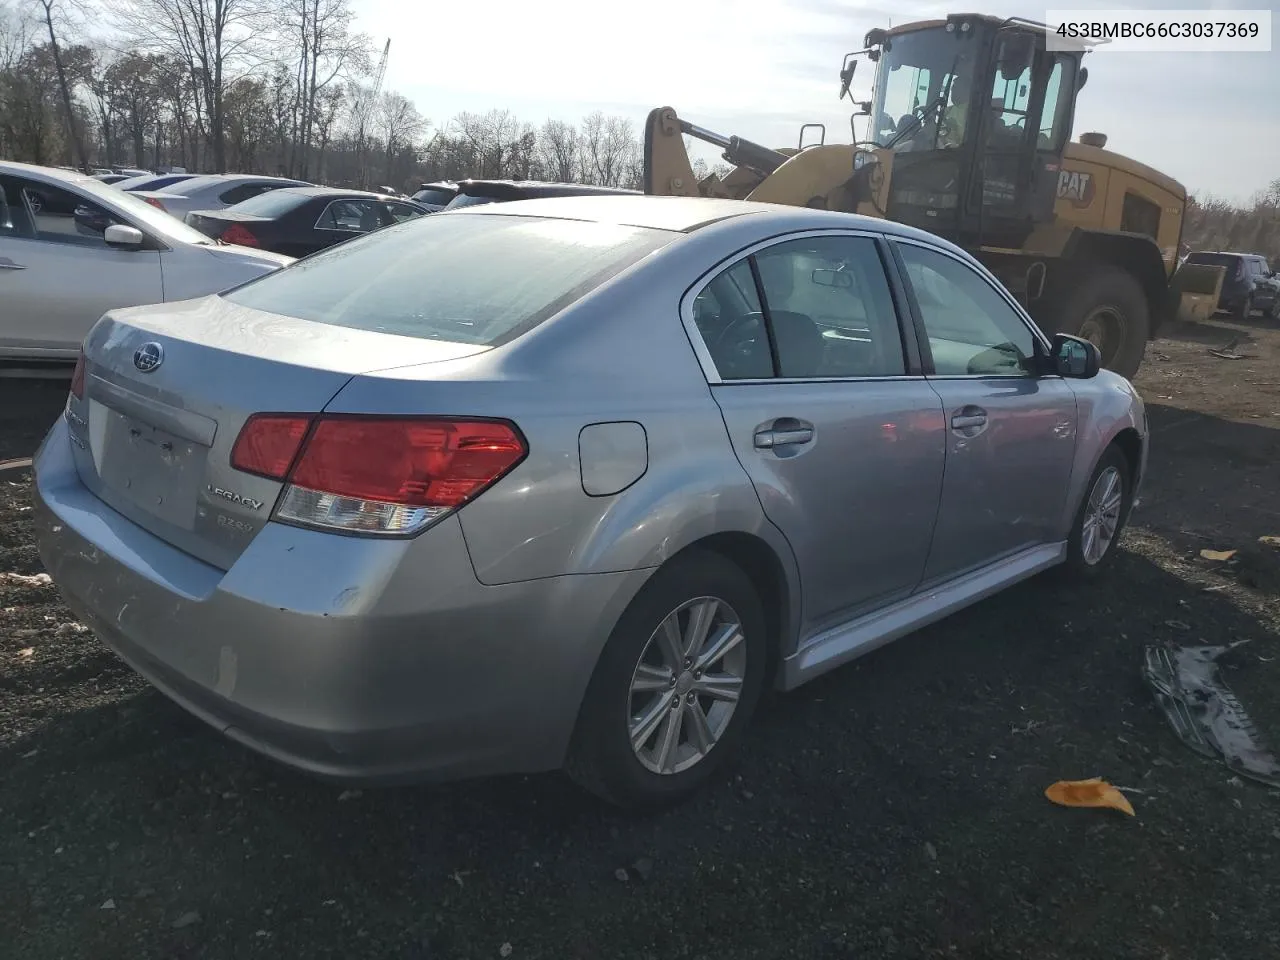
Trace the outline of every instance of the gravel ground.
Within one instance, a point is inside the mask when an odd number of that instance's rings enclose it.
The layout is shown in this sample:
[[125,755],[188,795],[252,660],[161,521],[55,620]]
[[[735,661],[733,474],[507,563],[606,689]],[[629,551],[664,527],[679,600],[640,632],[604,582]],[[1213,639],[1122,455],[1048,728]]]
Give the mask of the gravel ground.
[[[263,957],[420,958],[864,958],[1258,958],[1280,956],[1280,792],[1241,780],[1178,744],[1138,677],[1141,647],[1152,640],[1223,642],[1248,639],[1229,682],[1280,746],[1280,551],[1257,544],[1259,535],[1280,533],[1275,466],[1280,459],[1280,335],[1270,328],[1217,323],[1184,326],[1153,346],[1139,383],[1150,404],[1154,435],[1150,485],[1109,584],[1081,591],[1042,577],[767,704],[733,773],[682,809],[634,820],[604,809],[554,775],[353,794],[285,772],[204,728],[145,685],[69,618],[51,585],[23,578],[41,573],[25,521],[30,497],[25,472],[0,473],[0,925],[5,955],[25,960]],[[0,458],[29,454],[59,409],[65,386],[0,382]],[[1098,775],[1128,790],[1138,816],[1053,807],[1042,794],[1053,780]],[[1245,360],[1221,360],[1206,352],[1236,337]],[[1228,564],[1200,559],[1203,547],[1240,551]]]

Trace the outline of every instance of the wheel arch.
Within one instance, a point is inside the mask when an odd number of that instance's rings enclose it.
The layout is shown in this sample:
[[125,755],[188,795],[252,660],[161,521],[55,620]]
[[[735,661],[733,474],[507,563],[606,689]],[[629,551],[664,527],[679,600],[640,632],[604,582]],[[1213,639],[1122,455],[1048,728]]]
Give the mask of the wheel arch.
[[1154,240],[1146,235],[1116,232],[1075,230],[1062,251],[1062,265],[1067,272],[1075,276],[1099,265],[1111,265],[1123,270],[1133,276],[1140,285],[1147,299],[1149,311],[1149,338],[1154,339],[1160,327],[1171,318],[1173,306],[1169,290],[1169,276],[1159,248]]
[[712,534],[691,542],[670,558],[668,564],[693,552],[703,551],[717,554],[739,568],[748,577],[760,598],[766,620],[771,676],[767,679],[771,683],[781,661],[794,647],[799,609],[799,582],[793,567],[785,563],[773,546],[760,536],[746,532],[730,531]]

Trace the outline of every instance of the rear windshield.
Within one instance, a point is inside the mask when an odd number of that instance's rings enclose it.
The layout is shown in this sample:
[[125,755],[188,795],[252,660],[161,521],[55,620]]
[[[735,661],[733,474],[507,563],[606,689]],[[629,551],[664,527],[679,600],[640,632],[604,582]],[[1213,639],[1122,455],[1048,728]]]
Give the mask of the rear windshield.
[[253,196],[226,209],[239,213],[268,218],[276,218],[292,211],[310,200],[311,196],[304,194],[293,193],[287,190],[273,190]]
[[437,215],[411,220],[347,242],[223,294],[228,301],[260,310],[331,325],[427,339],[496,347],[514,339],[582,297],[619,272],[679,236],[672,232],[591,222],[472,214],[460,216]]
[[446,209],[454,209],[469,206],[480,205],[495,202],[496,198],[494,197],[478,195],[472,195],[460,193],[451,200],[446,207]]
[[420,190],[412,196],[412,199],[421,203],[441,205],[445,205],[453,198],[454,194],[450,191],[439,189],[429,188],[425,188]]

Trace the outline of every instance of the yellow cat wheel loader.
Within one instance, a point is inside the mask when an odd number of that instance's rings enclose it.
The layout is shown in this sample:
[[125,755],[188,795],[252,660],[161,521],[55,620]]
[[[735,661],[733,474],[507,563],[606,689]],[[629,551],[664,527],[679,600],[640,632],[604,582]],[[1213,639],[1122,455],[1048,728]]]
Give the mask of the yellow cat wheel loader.
[[[1052,36],[1044,23],[974,14],[961,14],[868,32],[862,50],[848,55],[840,72],[841,98],[849,96],[856,67],[863,58],[876,65],[872,95],[851,117],[868,116],[866,140],[827,145],[822,125],[806,124],[798,148],[774,149],[698,127],[664,106],[649,113],[644,139],[644,192],[657,195],[714,196],[854,212],[916,226],[955,242],[980,259],[1026,307],[1042,330],[1083,336],[1099,346],[1105,366],[1131,378],[1139,368],[1149,339],[1177,310],[1178,296],[1172,287],[1188,194],[1180,183],[1148,166],[1105,149],[1106,136],[1090,132],[1071,140],[1077,94],[1089,76],[1081,61],[1090,47]],[[733,171],[696,179],[684,139],[688,136],[720,146]],[[818,130],[818,143],[803,144],[808,128]]]

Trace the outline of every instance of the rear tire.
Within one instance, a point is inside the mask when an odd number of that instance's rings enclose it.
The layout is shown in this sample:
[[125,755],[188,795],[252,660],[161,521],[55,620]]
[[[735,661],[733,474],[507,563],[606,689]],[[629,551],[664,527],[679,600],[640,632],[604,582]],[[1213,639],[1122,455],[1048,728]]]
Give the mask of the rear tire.
[[1118,267],[1106,264],[1084,264],[1055,285],[1058,302],[1050,317],[1052,331],[1081,337],[1095,342],[1102,354],[1103,366],[1131,380],[1143,361],[1150,330],[1150,308],[1143,288],[1132,274]]
[[[718,554],[698,549],[676,558],[653,576],[622,615],[602,652],[582,704],[565,769],[578,784],[613,805],[633,809],[653,809],[681,801],[700,788],[732,758],[761,695],[767,673],[769,652],[763,608],[751,581],[741,569]],[[694,641],[694,631],[682,628],[677,641],[686,647],[674,655],[685,667],[669,668],[667,623],[691,625],[708,612],[706,597],[717,601],[703,641]],[[710,656],[717,638],[730,649],[698,669],[698,660]],[[730,636],[734,622],[740,627],[736,641]],[[662,746],[669,741],[675,745],[665,754]],[[723,700],[736,690],[735,702]]]
[[1075,517],[1067,545],[1067,557],[1062,571],[1069,579],[1089,581],[1102,576],[1112,562],[1131,511],[1133,481],[1128,460],[1116,445],[1112,444],[1104,451],[1091,475]]

